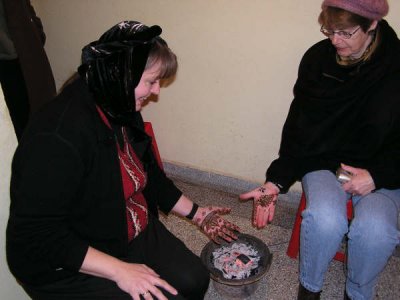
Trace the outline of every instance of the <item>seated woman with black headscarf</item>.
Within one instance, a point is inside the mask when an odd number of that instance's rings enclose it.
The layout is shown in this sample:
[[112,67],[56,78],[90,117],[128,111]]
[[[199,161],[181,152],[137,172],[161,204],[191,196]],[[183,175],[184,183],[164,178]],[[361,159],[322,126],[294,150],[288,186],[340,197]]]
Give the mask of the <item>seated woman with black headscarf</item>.
[[166,213],[172,212],[190,219],[215,241],[221,238],[230,241],[236,238],[237,227],[219,216],[230,211],[224,207],[200,207],[184,196],[160,168],[151,149],[151,139],[144,131],[144,126],[140,111],[144,100],[149,96],[160,92],[160,80],[174,75],[177,69],[176,57],[162,38],[160,26],[148,27],[138,22],[124,21],[114,26],[95,41],[83,48],[82,59],[78,78],[66,86],[56,100],[42,109],[31,121],[15,153],[12,169],[10,216],[7,231],[7,257],[10,269],[29,295],[35,299],[203,299],[209,285],[209,274],[198,258],[158,220],[158,209]]

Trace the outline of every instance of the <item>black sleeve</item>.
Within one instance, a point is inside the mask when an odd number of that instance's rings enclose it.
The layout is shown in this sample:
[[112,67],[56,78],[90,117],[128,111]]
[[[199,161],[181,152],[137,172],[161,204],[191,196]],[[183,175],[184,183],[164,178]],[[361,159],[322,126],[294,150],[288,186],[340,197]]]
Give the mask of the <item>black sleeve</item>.
[[77,197],[79,186],[84,177],[84,169],[82,161],[77,151],[67,142],[53,134],[43,134],[35,136],[28,144],[18,149],[14,158],[12,169],[10,217],[7,232],[7,246],[10,257],[20,258],[26,256],[32,261],[48,261],[52,268],[61,268],[78,271],[86,254],[88,247],[87,243],[74,234],[69,228],[70,209]]
[[400,90],[400,75],[392,80],[388,80],[383,88],[382,86],[375,96],[381,102],[380,106],[375,108],[374,113],[380,116],[378,120],[379,123],[375,124],[375,132],[370,133],[370,138],[374,144],[379,145],[379,149],[376,150],[377,154],[367,168],[371,175],[374,181],[376,189],[382,188],[391,189],[400,189],[400,104],[399,100]]
[[143,192],[149,206],[149,210],[156,216],[158,216],[158,209],[167,214],[169,213],[181,196],[182,192],[176,187],[172,180],[168,178],[164,171],[160,168],[155,160],[152,161],[154,162],[149,165],[147,170],[148,174],[148,183],[145,188]]
[[400,136],[399,140],[391,145],[391,147],[386,148],[383,153],[381,153],[382,158],[380,159],[379,163],[376,163],[368,169],[368,170],[374,181],[375,187],[377,189],[383,188],[390,189],[400,189],[400,176],[399,172],[400,168],[400,160],[399,162],[400,154]]
[[[163,213],[168,214],[182,195],[182,193],[175,185],[171,179],[169,179],[159,165],[156,158],[151,145],[151,139],[155,138],[146,134],[146,135],[149,140],[148,145],[144,151],[142,160],[145,162],[145,167],[148,177],[148,182],[143,192],[149,207],[150,212],[157,217],[159,208]],[[144,132],[144,124],[143,119],[140,113],[138,113],[135,118],[136,126]]]
[[[290,186],[294,184],[298,178],[296,169],[296,165],[298,161],[293,157],[288,152],[287,146],[293,142],[285,133],[285,128],[295,108],[293,102],[296,100],[294,99],[291,104],[289,110],[282,132],[280,148],[279,153],[279,157],[273,161],[267,170],[266,175],[266,181],[272,182],[279,187],[281,193],[285,193],[289,190]],[[304,54],[299,65],[298,72],[298,78],[301,76],[305,76],[304,71],[306,67],[307,63],[307,54],[313,50],[314,46],[313,46]]]
[[304,140],[299,133],[299,121],[301,114],[300,112],[304,109],[303,102],[299,102],[299,96],[296,92],[296,87],[300,82],[309,80],[309,75],[318,74],[320,66],[316,59],[317,57],[321,57],[321,52],[324,53],[331,47],[327,40],[322,40],[309,48],[304,54],[299,64],[297,78],[293,91],[294,97],[290,106],[282,131],[281,142],[279,152],[279,158],[273,161],[267,170],[266,175],[266,180],[274,183],[279,187],[281,193],[286,193],[293,184],[304,176],[309,171],[317,169],[321,166],[321,161],[314,157],[310,157],[304,147]]
[[284,194],[289,190],[290,186],[296,183],[297,177],[294,171],[294,165],[295,161],[289,158],[284,157],[280,156],[279,158],[273,161],[267,170],[266,175],[266,181],[270,181],[279,187],[280,193]]

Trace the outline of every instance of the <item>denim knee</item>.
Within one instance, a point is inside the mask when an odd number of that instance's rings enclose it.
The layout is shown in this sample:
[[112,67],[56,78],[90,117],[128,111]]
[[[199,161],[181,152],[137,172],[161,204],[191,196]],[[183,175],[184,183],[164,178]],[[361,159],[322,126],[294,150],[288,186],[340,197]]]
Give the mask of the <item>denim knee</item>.
[[347,282],[349,294],[354,295],[359,294],[364,296],[373,294],[373,289],[376,284],[378,276],[384,268],[389,258],[392,254],[399,240],[399,232],[397,228],[397,210],[390,199],[379,193],[368,195],[360,199],[355,199],[355,216],[350,227],[348,249],[348,280]]
[[358,245],[358,247],[362,247],[364,252],[373,252],[384,254],[381,252],[389,252],[390,255],[398,243],[399,240],[397,227],[391,224],[384,219],[374,218],[369,218],[368,220],[364,220],[354,219],[350,227],[350,230],[348,236],[351,241],[351,245]]
[[305,209],[302,214],[303,220],[303,224],[308,224],[309,228],[316,233],[324,237],[328,237],[333,235],[337,235],[344,236],[348,231],[348,221],[345,215],[333,212],[328,206],[326,209]]

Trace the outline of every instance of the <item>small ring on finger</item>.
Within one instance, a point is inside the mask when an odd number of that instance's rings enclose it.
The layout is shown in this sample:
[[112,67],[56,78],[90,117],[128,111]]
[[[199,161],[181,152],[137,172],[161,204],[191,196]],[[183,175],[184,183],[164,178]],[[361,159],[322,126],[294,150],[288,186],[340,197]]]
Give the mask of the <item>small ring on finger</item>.
[[147,291],[143,293],[142,294],[143,298],[144,297],[148,295],[150,293]]

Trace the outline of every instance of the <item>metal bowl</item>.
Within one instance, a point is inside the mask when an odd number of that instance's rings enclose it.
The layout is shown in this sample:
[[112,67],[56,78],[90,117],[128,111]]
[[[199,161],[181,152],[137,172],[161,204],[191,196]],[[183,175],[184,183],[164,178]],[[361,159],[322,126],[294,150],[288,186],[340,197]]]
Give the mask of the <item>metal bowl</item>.
[[251,274],[248,278],[242,279],[230,279],[224,278],[223,273],[214,266],[214,261],[213,252],[223,246],[229,246],[229,243],[224,241],[219,245],[211,241],[206,244],[202,250],[200,256],[203,263],[208,269],[210,272],[210,276],[213,280],[214,285],[216,289],[221,295],[229,297],[231,299],[235,298],[242,299],[251,295],[257,289],[258,281],[263,277],[270,267],[272,260],[272,255],[265,243],[256,237],[246,234],[240,233],[237,240],[233,242],[245,244],[251,246],[258,251],[260,258],[259,263],[257,268],[252,270]]

